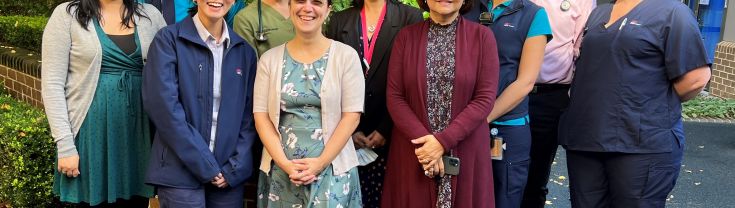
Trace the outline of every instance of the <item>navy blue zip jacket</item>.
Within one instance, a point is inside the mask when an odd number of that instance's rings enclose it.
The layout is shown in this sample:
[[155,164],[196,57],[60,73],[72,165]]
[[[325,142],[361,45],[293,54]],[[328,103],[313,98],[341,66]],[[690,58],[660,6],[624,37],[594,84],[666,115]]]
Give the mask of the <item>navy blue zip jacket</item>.
[[209,137],[211,133],[213,96],[213,57],[209,49],[199,36],[191,18],[187,18],[179,23],[165,27],[157,33],[149,49],[148,59],[143,72],[143,100],[144,108],[155,125],[156,133],[154,138],[145,181],[150,184],[178,188],[198,188],[212,180],[216,176],[221,172],[230,186],[238,186],[250,176],[253,168],[251,145],[258,139],[254,124],[252,111],[253,103],[253,87],[256,70],[256,54],[252,47],[230,29],[230,42],[225,49],[221,75],[221,98],[214,152],[209,150]]

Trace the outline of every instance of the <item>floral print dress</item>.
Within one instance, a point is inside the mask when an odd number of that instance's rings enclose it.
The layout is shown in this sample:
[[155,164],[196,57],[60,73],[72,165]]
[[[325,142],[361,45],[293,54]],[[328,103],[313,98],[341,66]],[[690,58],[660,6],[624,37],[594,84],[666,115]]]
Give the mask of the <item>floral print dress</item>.
[[[286,49],[284,55],[281,96],[281,115],[278,129],[281,135],[281,146],[288,159],[315,158],[320,156],[325,147],[322,134],[320,89],[327,63],[328,53],[313,63],[309,64],[300,63],[292,58]],[[309,185],[303,186],[296,186],[291,182],[287,173],[274,164],[269,175],[261,172],[258,189],[258,207],[325,208],[361,207],[361,194],[360,190],[358,172],[356,167],[345,173],[338,175],[333,174],[332,165],[330,165],[319,174],[316,181]]]

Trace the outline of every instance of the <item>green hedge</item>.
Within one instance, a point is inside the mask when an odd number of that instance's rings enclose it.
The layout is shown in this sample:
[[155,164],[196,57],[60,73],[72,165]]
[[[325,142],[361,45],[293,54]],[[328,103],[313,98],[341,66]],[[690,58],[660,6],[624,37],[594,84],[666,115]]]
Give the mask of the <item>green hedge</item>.
[[685,118],[710,118],[731,119],[735,119],[735,99],[724,99],[711,96],[703,97],[705,96],[698,96],[698,97],[682,104],[683,109],[682,112],[682,116]]
[[39,109],[18,101],[5,94],[0,94],[0,204],[8,204],[12,207],[49,207],[57,205],[52,194],[53,175],[55,160],[55,145],[48,129],[48,124],[44,113]]
[[40,52],[43,30],[49,18],[45,17],[6,16],[5,16],[0,16],[0,42],[6,43],[14,46],[38,52]]
[[14,15],[33,16],[49,16],[55,7],[59,4],[70,0],[0,0],[0,16]]

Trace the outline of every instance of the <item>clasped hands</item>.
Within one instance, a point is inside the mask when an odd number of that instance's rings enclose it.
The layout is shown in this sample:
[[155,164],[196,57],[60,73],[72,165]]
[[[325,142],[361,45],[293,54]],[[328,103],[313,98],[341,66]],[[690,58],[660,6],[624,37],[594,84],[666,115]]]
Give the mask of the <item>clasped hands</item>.
[[302,159],[296,159],[287,161],[284,165],[280,166],[289,176],[291,182],[297,186],[304,185],[308,185],[312,183],[318,179],[318,175],[324,170],[329,163],[324,160],[320,158],[304,158]]
[[362,131],[357,131],[352,135],[353,141],[357,149],[358,148],[373,148],[371,149],[378,148],[384,146],[386,141],[382,134],[381,135],[378,131],[374,131],[370,134],[366,136]]
[[415,153],[417,157],[418,161],[422,166],[424,170],[424,174],[429,178],[433,178],[436,176],[444,176],[444,167],[442,159],[444,152],[444,148],[438,140],[432,135],[425,135],[427,136],[420,137],[416,139],[411,140],[412,144],[421,145],[420,147],[415,149]]

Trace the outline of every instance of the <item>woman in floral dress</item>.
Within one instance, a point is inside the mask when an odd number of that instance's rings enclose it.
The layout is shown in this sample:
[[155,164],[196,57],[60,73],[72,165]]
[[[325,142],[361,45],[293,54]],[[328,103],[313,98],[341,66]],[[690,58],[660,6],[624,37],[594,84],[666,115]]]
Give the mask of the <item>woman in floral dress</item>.
[[361,197],[357,167],[358,162],[351,136],[358,124],[364,101],[364,86],[359,59],[356,51],[347,45],[331,40],[323,36],[321,27],[330,10],[331,1],[315,0],[291,0],[290,10],[296,33],[295,38],[283,45],[273,48],[262,55],[258,65],[258,73],[256,77],[254,101],[254,115],[258,132],[265,148],[260,168],[262,171],[259,182],[258,195],[258,207],[361,207]]

